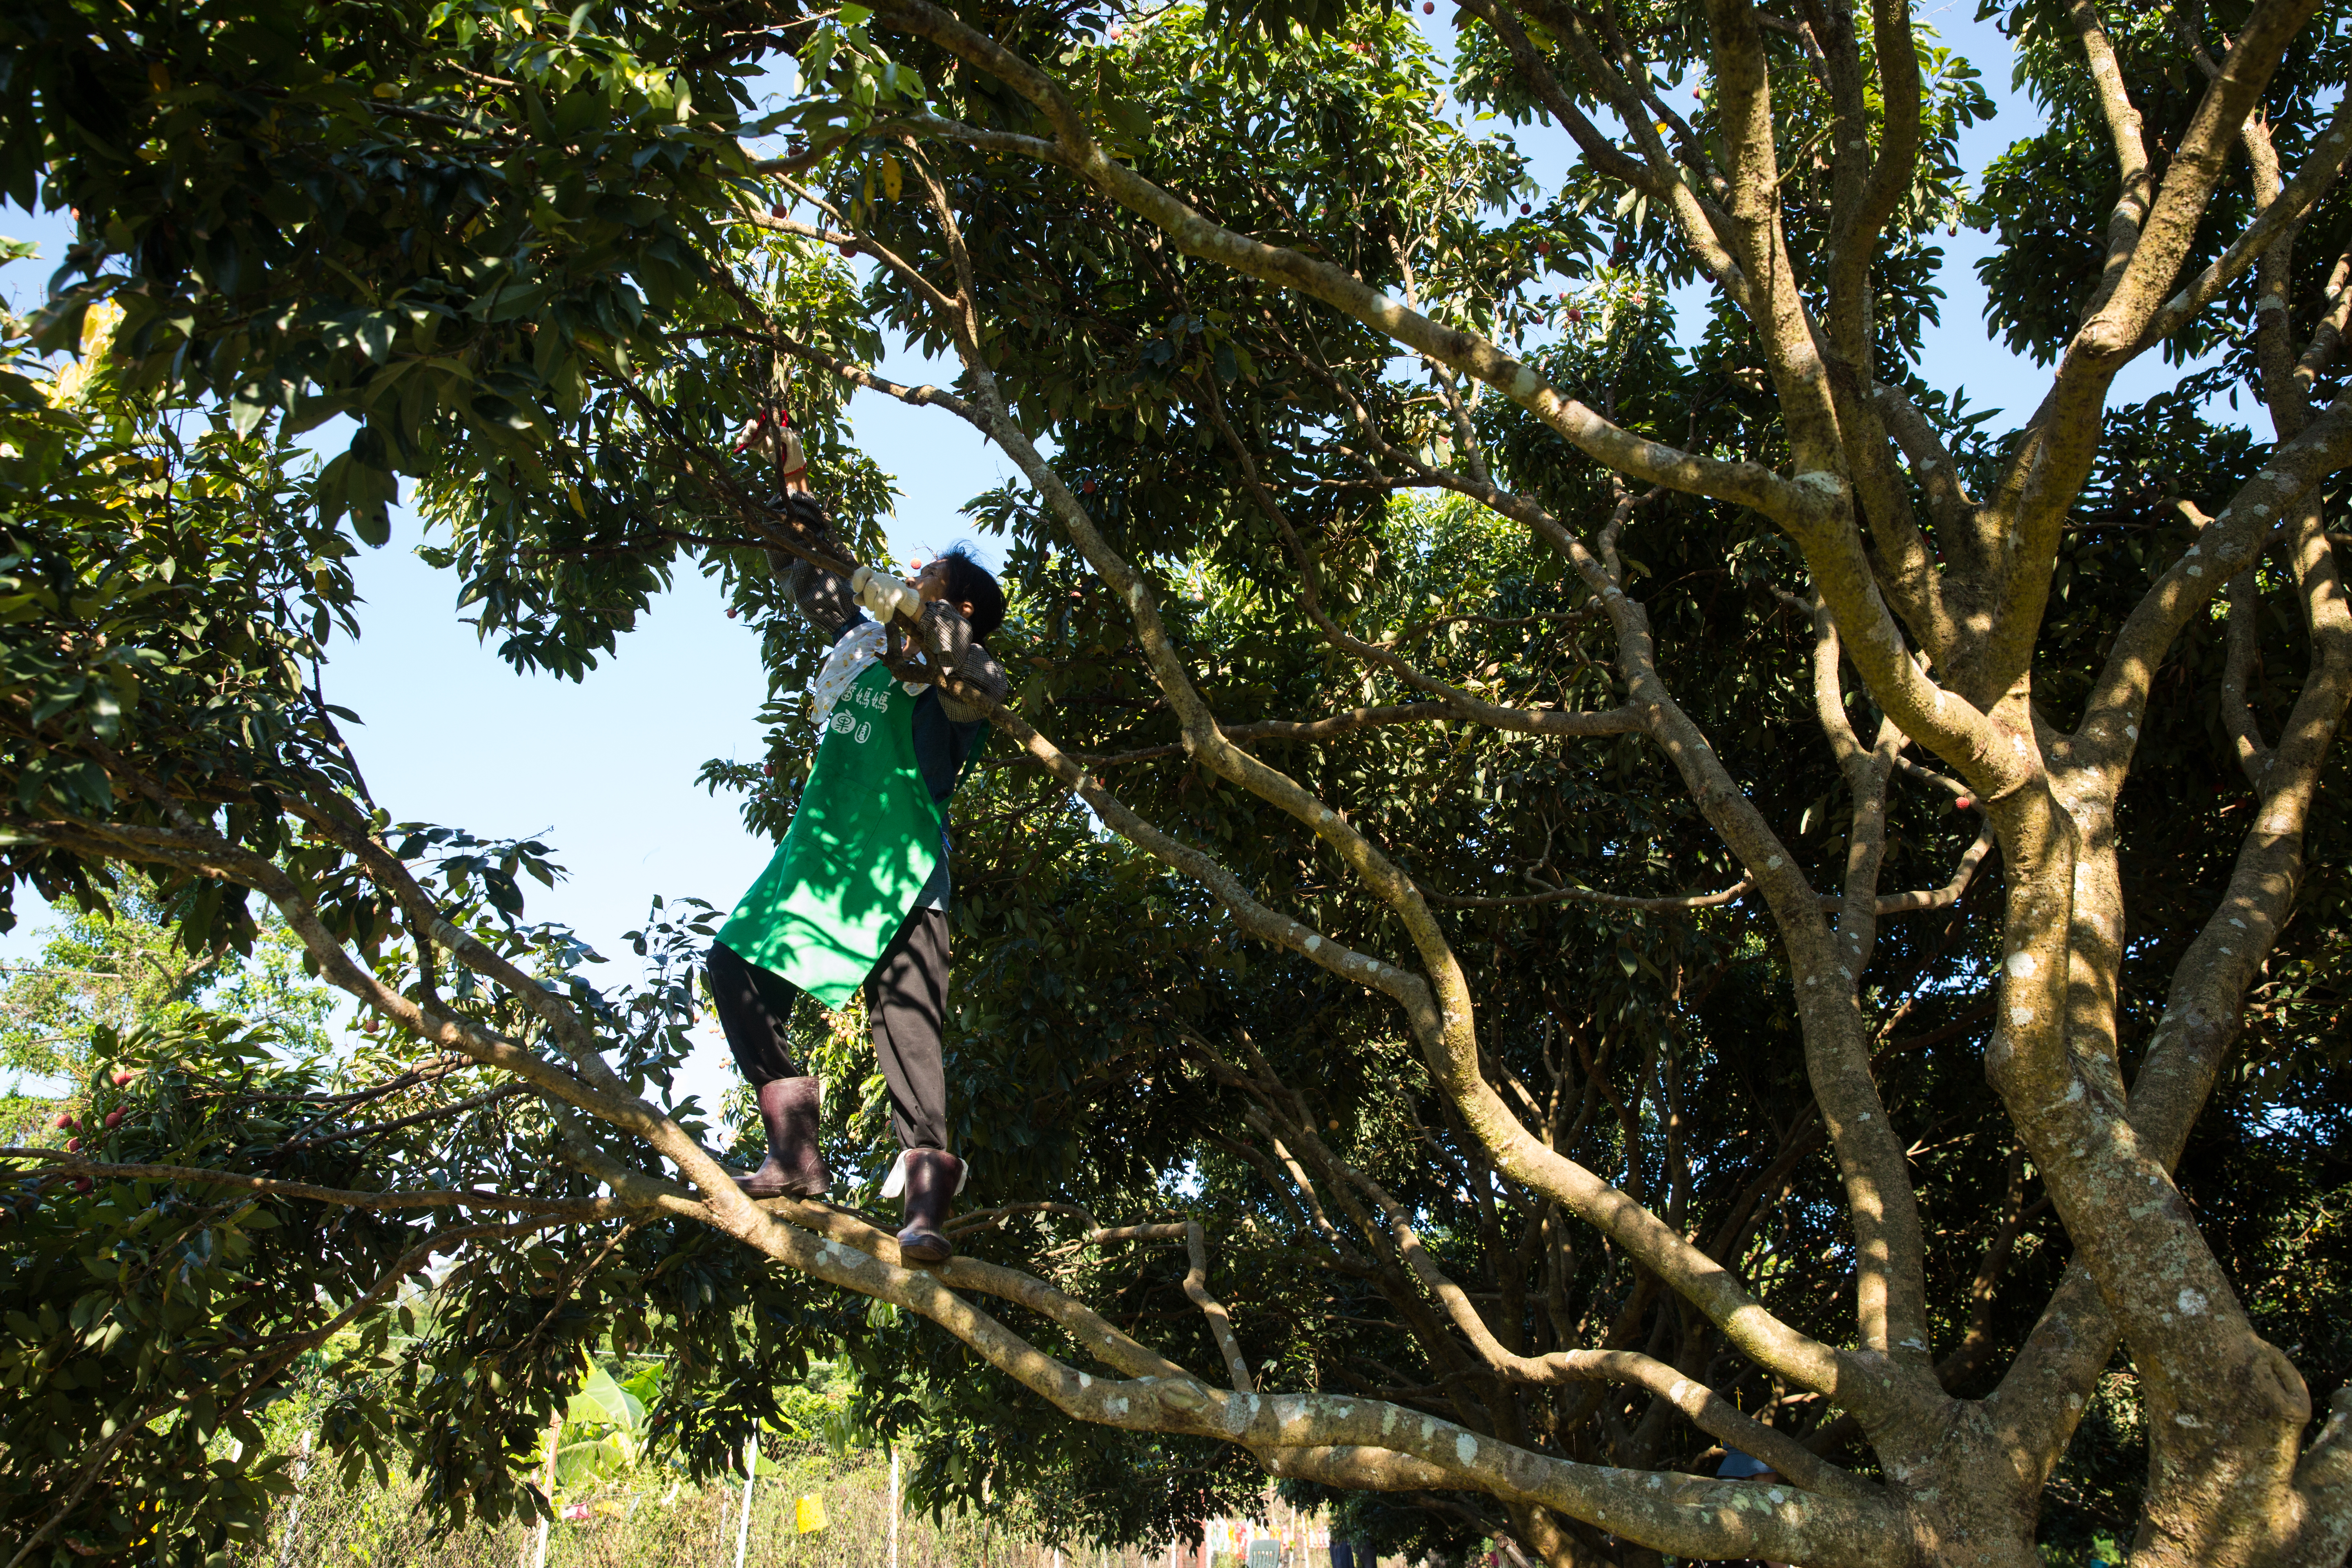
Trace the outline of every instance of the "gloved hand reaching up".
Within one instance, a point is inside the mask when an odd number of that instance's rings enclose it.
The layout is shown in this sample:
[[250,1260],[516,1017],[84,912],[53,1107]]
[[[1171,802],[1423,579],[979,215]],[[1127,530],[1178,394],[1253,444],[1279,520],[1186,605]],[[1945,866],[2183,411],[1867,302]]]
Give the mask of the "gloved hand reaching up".
[[740,452],[747,450],[769,456],[776,462],[780,479],[788,493],[807,493],[806,462],[799,438],[790,426],[789,416],[779,410],[753,416],[738,432],[735,449]]
[[859,566],[852,576],[851,584],[862,605],[877,622],[887,626],[893,619],[902,616],[910,620],[919,617],[921,602],[920,594],[913,585],[887,574],[877,573],[871,567]]

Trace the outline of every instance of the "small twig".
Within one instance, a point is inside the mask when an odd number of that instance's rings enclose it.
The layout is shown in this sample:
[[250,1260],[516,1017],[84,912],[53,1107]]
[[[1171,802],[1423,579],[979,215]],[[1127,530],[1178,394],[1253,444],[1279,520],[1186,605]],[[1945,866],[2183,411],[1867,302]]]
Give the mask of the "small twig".
[[1013,1204],[975,1212],[957,1218],[944,1227],[944,1235],[958,1236],[985,1228],[998,1227],[1008,1218],[1022,1213],[1058,1213],[1075,1216],[1083,1222],[1090,1234],[1101,1232],[1102,1226],[1087,1210],[1078,1205],[1051,1201]]
[[279,1145],[271,1153],[277,1155],[391,1131],[452,1115],[530,1092],[527,1086],[510,1083],[451,1104],[432,1108],[387,1121],[364,1125],[321,1136],[298,1138]]
[[521,1361],[551,1322],[565,1301],[569,1300],[587,1276],[593,1272],[596,1268],[644,1222],[633,1217],[625,1223],[585,1265],[567,1272],[547,1312],[514,1355],[514,1360]]

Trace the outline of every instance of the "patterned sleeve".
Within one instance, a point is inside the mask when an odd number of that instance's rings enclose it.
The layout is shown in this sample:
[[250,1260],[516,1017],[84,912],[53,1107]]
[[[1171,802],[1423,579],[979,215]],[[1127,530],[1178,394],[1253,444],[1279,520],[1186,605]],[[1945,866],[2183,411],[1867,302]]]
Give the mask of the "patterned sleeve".
[[[972,638],[970,626],[961,614],[945,602],[934,601],[923,605],[920,635],[925,651],[938,667],[952,668],[987,695],[993,704],[1002,705],[1009,690],[1009,679],[1003,667],[983,646]],[[987,710],[961,703],[944,688],[939,692],[944,714],[953,722],[967,723],[984,718]]]
[[[836,640],[849,627],[866,618],[846,580],[780,550],[767,551],[771,565],[798,611],[829,640]],[[824,510],[813,496],[795,492],[785,502],[793,518],[814,534],[814,542],[837,552]]]

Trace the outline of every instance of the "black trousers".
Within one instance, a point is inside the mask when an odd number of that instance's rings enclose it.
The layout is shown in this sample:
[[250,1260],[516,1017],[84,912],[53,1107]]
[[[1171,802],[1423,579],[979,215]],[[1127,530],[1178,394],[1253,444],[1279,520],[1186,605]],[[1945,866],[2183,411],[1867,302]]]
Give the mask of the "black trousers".
[[[909,911],[864,985],[872,1040],[891,1098],[893,1128],[902,1147],[948,1148],[941,1031],[950,959],[949,922],[944,910],[919,908]],[[790,1018],[801,990],[782,976],[750,963],[725,946],[714,942],[707,957],[707,976],[719,1018],[738,1067],[753,1086],[804,1075],[790,1053]]]

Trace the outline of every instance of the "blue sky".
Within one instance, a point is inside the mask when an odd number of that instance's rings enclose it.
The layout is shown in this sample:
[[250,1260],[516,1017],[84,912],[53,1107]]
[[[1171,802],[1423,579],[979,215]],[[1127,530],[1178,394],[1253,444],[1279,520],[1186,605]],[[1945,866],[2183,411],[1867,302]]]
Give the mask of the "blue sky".
[[[661,598],[613,658],[581,683],[511,672],[457,618],[453,583],[415,558],[416,523],[403,515],[391,543],[357,562],[364,636],[333,649],[324,676],[329,698],[364,717],[353,739],[378,797],[397,817],[449,823],[486,835],[540,835],[571,873],[552,891],[530,885],[532,918],[567,921],[611,961],[603,977],[628,980],[635,962],[619,937],[642,921],[652,897],[691,895],[728,906],[764,865],[771,846],[741,830],[732,798],[713,799],[692,783],[706,758],[756,759],[761,752],[757,713],[764,690],[753,631],[725,617],[714,583],[689,575]],[[901,495],[889,539],[900,558],[972,536],[960,505],[1014,473],[1012,464],[951,416],[861,393],[852,409],[857,438],[895,478]],[[2019,416],[2037,401],[2048,374],[2009,354],[1985,333],[1982,294],[1970,266],[1989,241],[1966,229],[1948,243],[1943,324],[1928,332],[1925,365],[1929,380]],[[2041,128],[2039,110],[2011,89],[2009,45],[1990,24],[1973,20],[1974,0],[1955,0],[1923,16],[1980,69],[2000,113],[1966,133],[1962,161],[1972,177],[2009,142]],[[64,225],[0,208],[0,233],[39,241],[43,260],[0,268],[0,287],[16,310],[30,309],[64,245]],[[686,1087],[711,1097],[731,1076],[716,1032],[701,1040]],[[1564,135],[1521,131],[1539,181],[1557,182],[1573,153]],[[19,889],[20,929],[0,941],[0,959],[19,963],[37,951],[40,911]],[[2126,375],[2111,402],[2141,399],[2179,374],[2151,362]],[[946,380],[952,372],[898,352],[880,367],[899,381]],[[1411,12],[1443,53],[1451,47],[1450,22]]]

